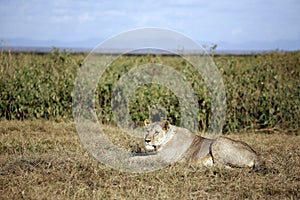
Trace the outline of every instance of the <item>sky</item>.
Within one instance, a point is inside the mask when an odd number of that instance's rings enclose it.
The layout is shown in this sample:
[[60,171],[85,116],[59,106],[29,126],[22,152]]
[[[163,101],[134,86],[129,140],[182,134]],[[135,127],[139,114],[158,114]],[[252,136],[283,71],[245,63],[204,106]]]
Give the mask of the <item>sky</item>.
[[295,50],[300,49],[300,0],[245,0],[241,1],[231,0],[159,0],[55,0],[0,0],[0,38],[2,45],[17,45],[58,46],[62,45],[78,47],[92,47],[106,39],[128,30],[147,27],[165,28],[179,32],[200,43],[209,44],[217,44],[220,49],[261,49],[276,48],[288,50]]

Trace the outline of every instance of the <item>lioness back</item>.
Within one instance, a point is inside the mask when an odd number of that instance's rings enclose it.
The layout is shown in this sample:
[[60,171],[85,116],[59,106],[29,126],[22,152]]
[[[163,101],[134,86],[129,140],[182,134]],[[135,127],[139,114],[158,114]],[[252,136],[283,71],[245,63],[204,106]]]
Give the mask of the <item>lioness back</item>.
[[226,165],[232,167],[246,167],[257,168],[259,164],[258,162],[258,158],[257,154],[249,145],[244,142],[235,140],[225,137],[220,136],[222,137],[217,138],[212,144],[211,151],[215,165]]

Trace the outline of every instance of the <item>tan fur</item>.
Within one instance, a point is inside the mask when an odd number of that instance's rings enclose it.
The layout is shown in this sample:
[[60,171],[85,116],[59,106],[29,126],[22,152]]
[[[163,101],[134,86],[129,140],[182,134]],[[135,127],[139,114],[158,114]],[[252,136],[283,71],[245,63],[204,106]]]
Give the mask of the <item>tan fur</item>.
[[188,130],[183,128],[170,125],[169,121],[150,123],[150,121],[145,121],[147,132],[145,139],[146,149],[156,151],[161,156],[169,160],[174,157],[178,158],[180,155],[180,162],[187,162],[191,164],[198,164],[208,166],[216,165],[216,166],[239,167],[245,167],[258,168],[258,157],[256,153],[249,145],[244,142],[235,140],[221,136],[215,139],[209,139],[194,134]]

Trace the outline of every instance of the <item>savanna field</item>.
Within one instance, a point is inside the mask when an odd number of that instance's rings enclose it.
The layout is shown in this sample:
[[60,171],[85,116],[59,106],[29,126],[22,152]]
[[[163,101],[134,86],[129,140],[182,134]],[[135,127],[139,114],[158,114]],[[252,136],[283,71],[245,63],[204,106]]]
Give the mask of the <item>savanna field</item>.
[[[272,52],[248,55],[213,55],[213,59],[223,79],[226,92],[226,118],[223,130],[224,135],[247,142],[258,153],[263,164],[260,170],[195,167],[177,163],[157,171],[146,173],[127,173],[108,168],[92,157],[82,146],[73,121],[72,110],[73,88],[77,72],[82,67],[87,54],[74,54],[53,49],[49,54],[0,52],[0,199],[300,199],[300,66],[300,52]],[[130,146],[143,143],[141,139],[135,139],[124,133],[116,126],[116,120],[112,110],[111,95],[119,79],[134,67],[149,63],[164,64],[172,67],[185,76],[195,92],[200,110],[198,117],[199,127],[198,134],[205,134],[210,122],[211,111],[210,94],[202,78],[187,61],[177,56],[151,55],[123,55],[115,60],[103,74],[98,83],[95,94],[94,105],[98,119],[105,126],[105,132],[114,143],[130,150]],[[155,112],[155,106],[160,105],[166,111],[168,120],[173,124],[179,125],[181,116],[178,100],[171,90],[155,84],[147,84],[138,88],[130,97],[129,110],[132,121],[138,126],[142,125],[144,120],[149,118],[149,112]]]

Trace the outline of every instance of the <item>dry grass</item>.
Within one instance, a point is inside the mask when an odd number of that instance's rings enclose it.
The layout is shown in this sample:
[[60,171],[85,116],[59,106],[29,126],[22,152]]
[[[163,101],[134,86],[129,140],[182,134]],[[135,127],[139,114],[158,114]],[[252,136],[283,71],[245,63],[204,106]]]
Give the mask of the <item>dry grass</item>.
[[[197,168],[176,164],[164,169],[149,173],[137,174],[119,172],[105,167],[90,156],[81,146],[74,125],[70,123],[58,123],[51,121],[0,121],[0,199],[124,199],[235,199],[300,199],[300,136],[283,134],[263,134],[243,133],[229,136],[248,142],[261,154],[261,158],[265,163],[265,168],[258,172],[254,172],[244,169],[237,169],[233,170],[214,168]],[[106,127],[111,133],[119,131],[114,127]]]

